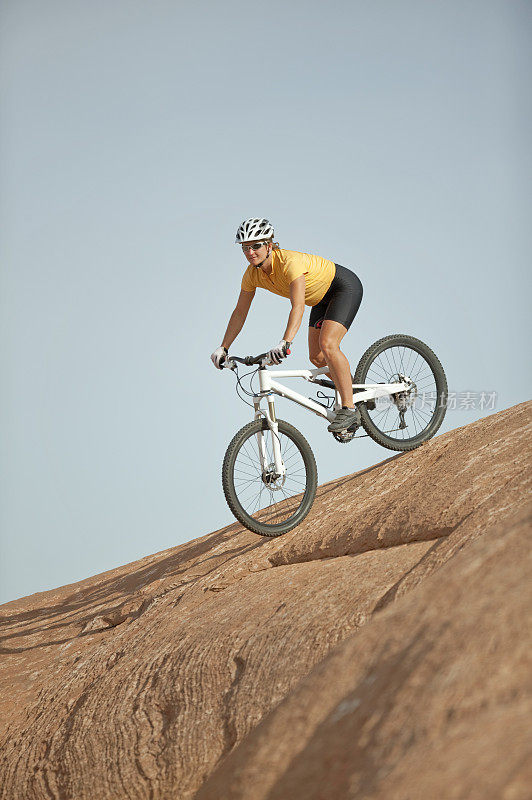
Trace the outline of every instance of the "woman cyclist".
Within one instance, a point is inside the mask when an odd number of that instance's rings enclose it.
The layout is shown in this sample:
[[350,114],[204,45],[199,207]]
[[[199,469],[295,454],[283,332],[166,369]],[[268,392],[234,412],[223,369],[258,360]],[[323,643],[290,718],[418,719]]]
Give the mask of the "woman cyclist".
[[337,432],[360,425],[359,411],[354,407],[351,370],[348,360],[338,347],[347,332],[360,306],[363,290],[358,276],[348,269],[319,256],[283,249],[274,241],[274,231],[269,221],[263,218],[251,218],[244,221],[237,230],[236,243],[240,244],[249,263],[242,280],[239,299],[229,321],[222,343],[211,355],[214,365],[220,369],[231,345],[243,327],[257,288],[262,288],[290,299],[292,306],[284,335],[279,344],[267,351],[270,361],[278,365],[286,356],[300,326],[306,305],[311,306],[308,343],[310,361],[317,367],[327,366],[331,377],[341,397],[342,405],[327,430]]

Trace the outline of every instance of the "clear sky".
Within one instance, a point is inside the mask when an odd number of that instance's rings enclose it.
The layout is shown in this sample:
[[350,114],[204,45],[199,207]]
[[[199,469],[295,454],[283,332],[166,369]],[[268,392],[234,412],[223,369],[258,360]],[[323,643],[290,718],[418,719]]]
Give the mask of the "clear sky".
[[[319,254],[356,271],[365,287],[362,307],[343,345],[353,369],[367,346],[387,333],[406,332],[427,341],[445,365],[450,391],[497,391],[496,409],[449,410],[442,432],[531,398],[530,346],[531,166],[531,3],[514,0],[314,0],[264,3],[113,0],[4,0],[1,11],[0,274],[1,464],[1,601],[68,583],[218,529],[233,520],[223,497],[220,475],[224,452],[235,431],[251,419],[251,410],[236,398],[232,373],[215,371],[209,357],[223,336],[246,263],[233,238],[242,218],[268,216],[282,247]],[[367,439],[340,446],[317,417],[279,398],[276,412],[301,428],[315,450],[320,483],[342,476],[393,455]],[[290,306],[287,300],[259,290],[233,352],[255,354],[275,345],[283,335]],[[289,365],[308,368],[308,308]]]

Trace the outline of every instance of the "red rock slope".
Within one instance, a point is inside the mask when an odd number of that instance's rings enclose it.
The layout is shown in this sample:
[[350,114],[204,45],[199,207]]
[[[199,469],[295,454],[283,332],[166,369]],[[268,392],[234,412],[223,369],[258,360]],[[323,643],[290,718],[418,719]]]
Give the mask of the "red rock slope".
[[262,540],[235,524],[202,538],[73,585],[1,606],[0,728],[0,797],[12,800],[38,798],[268,799],[305,798],[501,798],[511,800],[527,799],[532,777],[525,772],[531,743],[526,729],[530,714],[530,520],[529,516],[531,403],[525,403],[440,436],[413,452],[396,455],[376,466],[320,487],[315,506],[303,525],[278,540]]

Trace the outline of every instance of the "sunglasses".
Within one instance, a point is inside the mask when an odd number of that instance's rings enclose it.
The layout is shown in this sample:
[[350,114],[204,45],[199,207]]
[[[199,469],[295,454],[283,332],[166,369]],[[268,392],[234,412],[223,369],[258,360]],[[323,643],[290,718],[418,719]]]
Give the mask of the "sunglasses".
[[266,243],[262,242],[261,243],[257,243],[249,245],[242,244],[242,248],[245,253],[246,252],[251,251],[249,250],[256,251],[258,250]]

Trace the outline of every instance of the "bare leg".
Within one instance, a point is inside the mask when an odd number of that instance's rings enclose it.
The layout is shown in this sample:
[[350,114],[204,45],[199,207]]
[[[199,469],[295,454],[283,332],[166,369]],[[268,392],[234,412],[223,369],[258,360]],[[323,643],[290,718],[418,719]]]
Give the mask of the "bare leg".
[[[327,366],[327,362],[324,355],[321,351],[319,342],[320,336],[320,330],[309,326],[308,332],[309,358],[312,364],[317,367],[320,368]],[[334,381],[334,379],[329,370],[323,374],[323,377],[327,377]]]
[[[311,361],[316,367],[321,368],[327,366],[326,358],[320,348],[320,336],[321,332],[319,329],[309,328],[309,356]],[[332,380],[337,386],[333,368],[329,367],[329,370],[322,375]]]
[[339,349],[340,342],[347,332],[345,326],[335,321],[329,320],[325,320],[322,326],[320,336],[320,346],[333,380],[340,394],[343,405],[354,409],[352,378],[349,362],[345,355]]
[[[352,379],[348,360],[339,349],[339,343],[347,331],[346,327],[334,321],[325,320],[321,330],[309,327],[309,354],[311,362],[317,367],[328,366],[330,370],[325,374],[332,379],[341,397],[342,405],[354,408],[353,398]],[[328,356],[323,352],[322,347],[323,341],[328,352]]]

